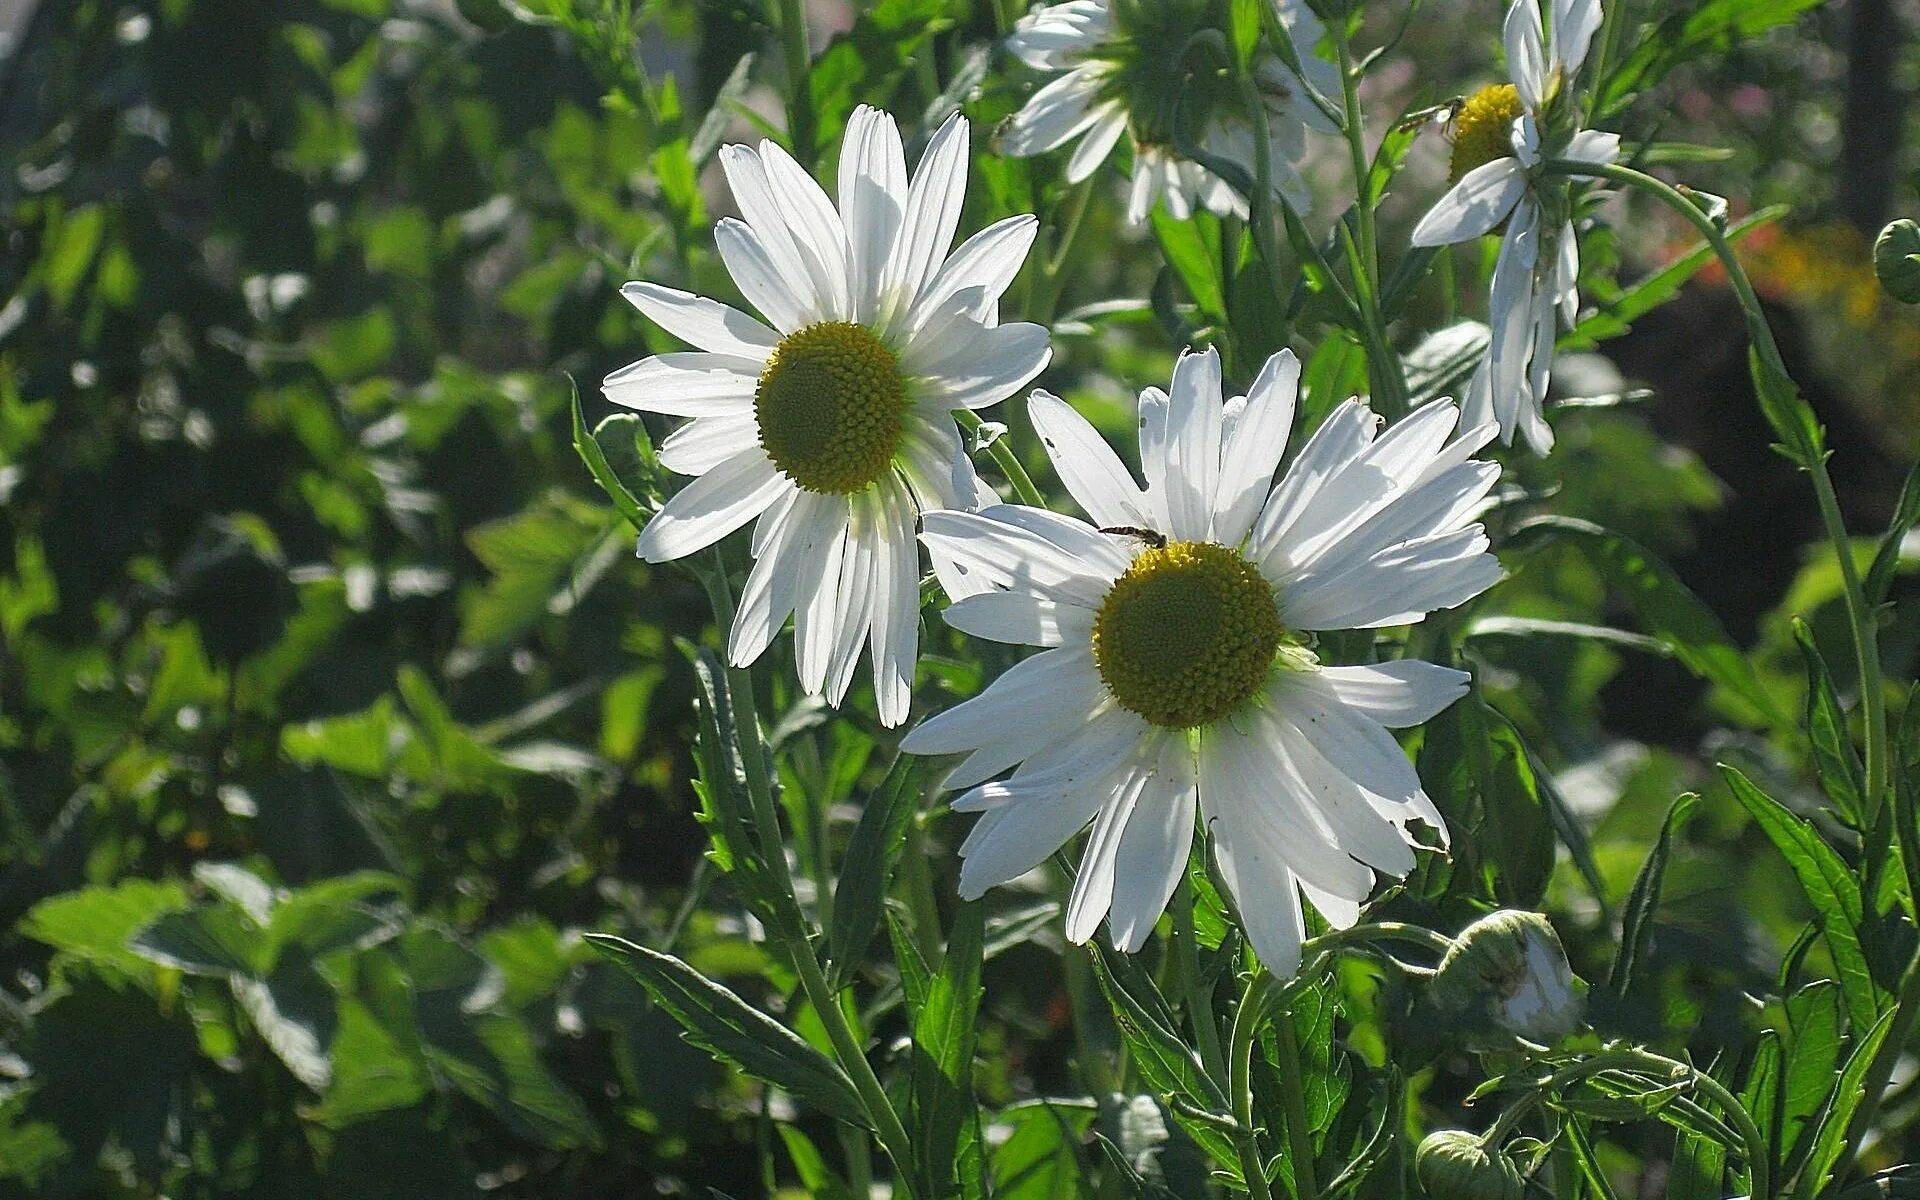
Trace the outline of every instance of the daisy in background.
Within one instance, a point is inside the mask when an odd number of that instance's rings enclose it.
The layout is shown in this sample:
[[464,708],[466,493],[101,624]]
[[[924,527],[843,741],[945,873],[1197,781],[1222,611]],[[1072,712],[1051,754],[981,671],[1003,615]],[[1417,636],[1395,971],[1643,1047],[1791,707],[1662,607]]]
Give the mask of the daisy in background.
[[1491,338],[1487,355],[1468,387],[1464,407],[1468,421],[1498,420],[1503,441],[1511,445],[1516,432],[1540,455],[1550,451],[1554,435],[1542,416],[1560,322],[1572,323],[1578,314],[1579,255],[1568,180],[1544,176],[1543,165],[1550,158],[1604,165],[1619,157],[1619,135],[1580,129],[1572,83],[1603,20],[1599,0],[1551,0],[1551,31],[1543,30],[1542,0],[1514,0],[1505,20],[1504,37],[1512,83],[1485,87],[1463,101],[1453,119],[1452,188],[1415,227],[1413,245],[1429,247],[1473,240],[1506,223],[1489,293]]
[[1369,408],[1350,400],[1329,416],[1276,487],[1271,483],[1292,423],[1300,365],[1288,351],[1269,359],[1246,397],[1223,402],[1219,359],[1211,349],[1180,358],[1168,393],[1149,387],[1138,400],[1142,488],[1091,426],[1063,401],[1036,391],[1029,412],[1060,477],[1092,523],[1018,505],[925,514],[923,539],[949,596],[946,623],[978,638],[1041,647],[974,698],[919,725],[902,744],[912,754],[965,754],[945,779],[957,810],[982,814],[962,847],[961,894],[971,899],[1030,870],[1092,822],[1067,914],[1067,937],[1081,943],[1106,919],[1114,946],[1129,953],[1144,944],[1186,867],[1198,813],[1251,943],[1269,969],[1284,976],[1298,967],[1303,897],[1335,926],[1351,926],[1381,873],[1399,878],[1414,866],[1413,820],[1447,834],[1391,729],[1420,724],[1466,693],[1467,674],[1412,659],[1346,667],[1320,664],[1307,633],[1406,625],[1476,596],[1502,576],[1474,514],[1497,479],[1498,467],[1470,457],[1495,434],[1491,424],[1460,433],[1451,403],[1431,403],[1383,433]]
[[[1137,225],[1163,200],[1170,216],[1185,220],[1199,206],[1222,216],[1247,216],[1247,201],[1222,178],[1180,155],[1175,146],[1176,121],[1186,122],[1198,147],[1255,175],[1256,130],[1232,80],[1211,68],[1191,72],[1174,58],[1202,29],[1226,30],[1226,0],[1069,0],[1039,8],[1022,19],[1006,43],[1012,53],[1031,68],[1060,75],[1035,93],[1001,130],[1000,149],[1018,158],[1044,153],[1079,139],[1065,170],[1068,182],[1082,182],[1105,161],[1124,133],[1131,135],[1134,168],[1126,219]],[[1295,166],[1305,155],[1307,130],[1334,133],[1331,122],[1303,91],[1301,81],[1275,57],[1267,54],[1255,67],[1255,81],[1267,115],[1274,194],[1301,209],[1310,198]],[[1312,53],[1325,30],[1301,0],[1277,0],[1282,23],[1296,42],[1309,83],[1322,92],[1339,88],[1337,69]]]
[[1010,217],[974,235],[949,256],[966,190],[969,126],[957,113],[934,134],[909,183],[899,131],[890,115],[862,105],[849,120],[839,163],[838,206],[783,149],[771,142],[722,148],[720,161],[743,219],[724,218],[715,229],[719,252],[736,285],[766,322],[709,299],[649,282],[626,283],[622,294],[655,323],[699,352],[659,354],[616,371],[602,385],[608,399],[637,409],[692,419],[664,440],[658,460],[674,472],[699,477],[665,503],[639,536],[638,553],[652,563],[687,557],[753,521],[753,558],[727,648],[734,665],[755,662],[792,615],[799,677],[805,692],[840,703],[864,646],[870,647],[880,718],[890,727],[906,720],[917,653],[919,565],[914,526],[923,509],[969,509],[997,499],[976,476],[951,410],[993,406],[1030,381],[1049,360],[1048,331],[1035,323],[998,324],[996,303],[1023,263],[1036,231],[1033,216]]

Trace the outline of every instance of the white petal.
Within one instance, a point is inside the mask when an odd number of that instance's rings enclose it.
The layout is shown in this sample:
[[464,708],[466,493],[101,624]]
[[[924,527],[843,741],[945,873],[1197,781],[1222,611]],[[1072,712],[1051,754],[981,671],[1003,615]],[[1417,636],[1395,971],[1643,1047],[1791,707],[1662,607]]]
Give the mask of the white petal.
[[1510,75],[1522,102],[1529,111],[1538,111],[1543,105],[1548,78],[1548,70],[1538,0],[1514,0],[1505,20],[1503,32]]
[[851,253],[840,217],[820,185],[778,144],[766,139],[760,144],[759,153],[769,187],[784,216],[802,260],[807,264],[824,315],[831,319],[852,319],[856,316],[849,277]]
[[783,280],[790,286],[793,304],[815,320],[829,318],[826,303],[827,296],[808,259],[804,258],[790,228],[788,212],[773,190],[760,155],[744,145],[725,145],[718,154],[734,200]]
[[[1413,868],[1416,859],[1399,826],[1386,818],[1369,802],[1364,785],[1347,773],[1348,760],[1332,763],[1314,739],[1322,732],[1318,726],[1296,727],[1283,715],[1272,726],[1282,752],[1283,778],[1292,777],[1285,785],[1303,795],[1309,808],[1340,850],[1376,870],[1400,878]],[[1381,760],[1370,758],[1359,760],[1369,767],[1383,767]],[[1411,793],[1418,793],[1417,779]]]
[[1156,387],[1147,387],[1139,393],[1137,404],[1137,435],[1146,500],[1152,509],[1153,520],[1147,524],[1156,531],[1165,532],[1170,525],[1167,500],[1168,488],[1167,482],[1170,434],[1170,400],[1167,393]]
[[1206,540],[1210,537],[1213,491],[1221,456],[1222,385],[1219,355],[1212,347],[1200,352],[1185,351],[1176,362],[1169,396],[1165,502],[1170,523],[1164,532],[1181,540]]
[[700,417],[680,427],[665,439],[658,451],[659,462],[670,470],[682,475],[702,475],[734,455],[759,445],[757,425],[751,413],[732,415]]
[[1051,541],[1016,526],[976,514],[937,510],[923,514],[921,537],[949,596],[966,596],[988,588],[1016,588],[1044,598],[1098,607],[1114,576],[1064,551]]
[[1002,219],[969,238],[948,258],[916,301],[908,331],[918,330],[926,319],[965,289],[975,297],[972,307],[959,310],[977,324],[990,324],[994,305],[1021,269],[1038,229],[1037,217],[1025,214]]
[[1192,750],[1184,737],[1164,738],[1157,768],[1125,826],[1115,853],[1115,876],[1109,920],[1110,935],[1116,948],[1130,954],[1143,947],[1186,869],[1193,837],[1198,788],[1197,772]]
[[1273,476],[1289,439],[1296,401],[1301,366],[1291,350],[1283,350],[1266,360],[1231,428],[1225,433],[1220,477],[1217,483],[1213,535],[1223,544],[1236,547],[1246,538],[1273,483]]
[[1516,158],[1502,157],[1481,165],[1469,172],[1441,198],[1417,225],[1412,236],[1412,245],[1431,247],[1467,241],[1488,233],[1507,217],[1526,190],[1526,177],[1521,164]]
[[802,554],[794,587],[795,613],[795,658],[800,683],[808,696],[819,695],[824,691],[844,607],[841,591],[843,558],[846,554],[851,507],[843,497],[840,503],[827,510],[803,532],[810,542]]
[[805,539],[792,531],[806,528],[811,523],[813,506],[828,499],[794,488],[763,513],[755,529],[754,562],[742,590],[728,644],[728,659],[735,666],[747,666],[758,660],[792,614],[794,606],[794,584]]
[[1261,813],[1272,801],[1262,802],[1260,791],[1251,779],[1242,780],[1242,772],[1251,774],[1240,734],[1225,728],[1203,734],[1199,764],[1199,799],[1219,869],[1252,946],[1268,969],[1284,979],[1298,967],[1299,947],[1304,931],[1293,875],[1280,848],[1280,840]]
[[841,150],[838,189],[841,221],[849,243],[851,289],[858,321],[873,322],[878,312],[881,279],[901,225],[908,186],[903,147],[893,117],[867,105],[859,105],[849,119]]
[[1318,674],[1343,704],[1384,726],[1391,728],[1408,728],[1425,723],[1467,693],[1471,678],[1467,673],[1415,659],[1401,659],[1378,664],[1320,668]]
[[1149,527],[1153,515],[1144,494],[1114,451],[1085,418],[1064,401],[1043,390],[1035,390],[1028,400],[1028,412],[1037,433],[1065,488],[1097,525],[1104,527],[1130,526]]
[[[971,710],[966,718],[955,717],[958,727],[940,727],[925,736],[955,746],[954,753],[971,750],[967,758],[949,771],[939,786],[946,788],[971,788],[1015,766],[1060,747],[1111,706],[1086,646],[1034,655],[1008,670],[976,699],[928,722],[929,726],[984,700],[994,688],[1000,688],[992,703]],[[902,747],[914,753],[935,753],[920,747],[941,742],[915,741]]]
[[902,725],[909,715],[916,662],[919,621],[919,572],[912,503],[903,486],[893,479],[883,479],[876,492],[884,529],[876,544],[875,583],[877,590],[870,641],[877,705],[883,727]]
[[650,519],[638,538],[638,552],[646,561],[656,563],[674,560],[708,547],[746,524],[770,505],[781,492],[791,486],[757,445],[716,466],[677,493]]
[[978,327],[948,355],[922,373],[915,371],[915,397],[939,402],[943,407],[975,409],[993,406],[1018,391],[1042,371],[1052,356],[1047,327],[1022,321],[990,328]]
[[942,613],[943,620],[950,627],[975,637],[1012,644],[1046,647],[1058,646],[1070,641],[1079,642],[1090,638],[1094,611],[1080,606],[1057,603],[1018,592],[993,591],[969,596],[957,601]]
[[1593,37],[1600,27],[1603,19],[1600,0],[1553,0],[1553,51],[1555,60],[1569,78],[1576,73],[1585,60]]
[[1477,526],[1398,546],[1328,577],[1303,579],[1285,590],[1282,606],[1284,618],[1296,628],[1314,630],[1379,628],[1416,622],[1430,612],[1464,603],[1500,580],[1502,573],[1497,559],[1487,552],[1486,535]]
[[1561,156],[1570,161],[1598,165],[1607,165],[1616,162],[1620,156],[1621,139],[1618,134],[1593,130],[1584,130],[1574,134]]
[[678,352],[647,358],[611,373],[601,387],[608,401],[628,407],[675,416],[749,415],[764,360],[714,354]]
[[726,305],[690,293],[642,281],[633,281],[622,286],[622,295],[640,311],[674,336],[705,351],[750,360],[762,360],[778,341],[778,335],[757,320]]
[[887,298],[882,305],[898,312],[906,312],[935,274],[950,249],[965,199],[970,125],[957,111],[933,135],[914,173],[908,192],[899,235],[885,267],[881,294]]
[[1335,409],[1311,436],[1263,506],[1249,538],[1249,554],[1257,563],[1266,564],[1282,547],[1291,528],[1309,510],[1324,485],[1372,442],[1378,419],[1365,405],[1350,399]]
[[1094,822],[1078,867],[1065,917],[1065,935],[1070,943],[1080,944],[1088,940],[1108,913],[1112,901],[1117,873],[1117,853],[1125,828],[1137,810],[1152,776],[1150,771],[1136,768],[1123,776],[1110,796],[1104,800]]
[[1000,136],[1001,151],[1013,157],[1026,157],[1053,150],[1088,128],[1102,116],[1093,104],[1103,80],[1101,73],[1082,67],[1052,81],[1035,93],[1009,121]]
[[1115,579],[1131,565],[1136,550],[1121,539],[1102,533],[1078,519],[1046,510],[1018,504],[1000,504],[981,510],[981,516],[1015,526],[1046,539],[1107,580]]
[[729,217],[721,220],[715,228],[716,244],[730,275],[744,297],[767,318],[781,334],[791,333],[809,323],[810,314],[805,295],[775,263],[753,228],[745,222]]
[[1124,105],[1118,101],[1098,106],[1092,110],[1093,121],[1086,128],[1065,169],[1065,178],[1070,183],[1079,183],[1089,177],[1108,157],[1127,125],[1127,114]]
[[1488,354],[1493,403],[1505,432],[1519,427],[1519,413],[1538,402],[1528,388],[1527,368],[1534,341],[1533,317],[1536,261],[1539,247],[1539,214],[1536,204],[1518,204],[1501,243],[1489,292],[1491,337]]
[[879,511],[873,490],[851,497],[849,529],[842,558],[832,655],[827,672],[825,695],[828,703],[836,707],[843,701],[870,630],[875,599],[874,576],[876,557],[874,547],[880,534]]

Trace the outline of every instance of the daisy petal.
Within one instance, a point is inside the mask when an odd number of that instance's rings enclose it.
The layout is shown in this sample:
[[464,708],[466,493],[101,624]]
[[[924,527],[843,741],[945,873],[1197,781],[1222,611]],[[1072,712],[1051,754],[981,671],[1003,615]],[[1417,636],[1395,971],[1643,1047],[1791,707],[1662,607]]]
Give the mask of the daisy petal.
[[1221,456],[1222,385],[1219,355],[1212,347],[1200,352],[1185,351],[1176,362],[1169,396],[1167,457],[1165,466],[1164,493],[1169,524],[1163,532],[1183,540],[1206,540],[1210,534],[1213,489]]
[[970,126],[963,116],[955,112],[933,135],[916,169],[907,194],[899,236],[885,266],[882,292],[899,311],[907,311],[929,282],[951,247],[965,198]]
[[778,335],[757,320],[726,305],[676,289],[635,280],[622,286],[621,294],[641,312],[672,335],[703,350],[742,359],[761,360],[778,344]]
[[1504,22],[1503,35],[1511,78],[1523,104],[1530,111],[1537,111],[1543,106],[1549,75],[1540,13],[1537,7],[1538,0],[1514,0]]
[[1198,791],[1197,771],[1192,752],[1184,738],[1170,737],[1163,740],[1158,764],[1147,788],[1147,803],[1134,806],[1114,853],[1114,881],[1109,919],[1109,933],[1117,950],[1132,954],[1146,943],[1187,867],[1193,837]]
[[948,626],[972,636],[1003,643],[1047,647],[1059,646],[1069,639],[1076,641],[1090,637],[1094,615],[1092,610],[1074,605],[1062,604],[1017,592],[994,591],[972,595],[957,601],[943,612],[942,617]]
[[1471,677],[1464,672],[1417,660],[1403,659],[1378,664],[1319,668],[1319,675],[1341,702],[1357,712],[1388,728],[1409,728],[1425,723],[1467,693]]
[[1028,415],[1065,488],[1097,525],[1105,527],[1152,525],[1152,514],[1144,494],[1114,451],[1085,418],[1064,401],[1043,390],[1035,390],[1028,399]]
[[1502,157],[1483,164],[1469,172],[1429,210],[1416,227],[1412,236],[1412,244],[1419,247],[1433,247],[1467,241],[1490,232],[1511,212],[1525,192],[1526,178],[1522,165],[1517,158]]
[[1013,157],[1027,157],[1056,149],[1100,119],[1102,114],[1093,104],[1104,77],[1092,69],[1082,68],[1068,72],[1044,86],[1010,119],[999,137],[1002,152]]
[[1291,430],[1301,367],[1292,350],[1283,350],[1266,361],[1230,431],[1226,433],[1214,508],[1214,536],[1223,544],[1236,547],[1246,538],[1273,483],[1272,477],[1285,450]]
[[838,182],[840,215],[849,243],[851,288],[857,320],[871,323],[879,310],[881,279],[901,224],[908,186],[903,147],[897,126],[889,114],[862,104],[850,116],[842,146]]
[[658,451],[658,461],[670,470],[683,475],[702,475],[732,456],[759,445],[757,425],[751,413],[700,417],[680,427],[665,439]]
[[918,378],[917,395],[951,408],[980,409],[999,403],[1028,383],[1050,362],[1049,332],[1045,326],[1023,322],[991,327],[979,327],[964,341],[965,353],[957,351]]
[[1607,165],[1616,162],[1620,156],[1621,139],[1619,134],[1594,130],[1584,130],[1574,134],[1560,157],[1570,161],[1596,165]]
[[1127,115],[1124,105],[1116,102],[1098,106],[1091,111],[1094,119],[1087,128],[1065,167],[1065,178],[1070,183],[1079,183],[1089,177],[1108,157],[1127,125]]
[[757,445],[722,462],[674,495],[649,521],[638,539],[639,556],[651,563],[671,561],[701,550],[730,534],[764,511],[791,483],[780,473]]
[[1553,54],[1556,62],[1568,76],[1575,74],[1584,62],[1593,37],[1602,24],[1603,17],[1600,0],[1553,0]]
[[605,378],[601,389],[608,400],[627,407],[674,416],[708,416],[749,414],[763,361],[727,355],[679,352],[650,357],[616,371]]
[[991,310],[1022,267],[1038,230],[1038,219],[1029,213],[1003,219],[969,238],[945,261],[916,302],[909,330],[915,329],[963,290],[969,290],[977,298],[960,312],[977,323],[990,324]]
[[794,332],[809,322],[808,307],[787,276],[775,263],[753,228],[745,222],[729,217],[721,220],[715,228],[716,243],[722,259],[741,294],[783,334]]
[[718,156],[734,200],[791,293],[793,303],[815,320],[828,318],[825,292],[795,240],[786,210],[774,191],[761,158],[753,149],[742,145],[723,145]]
[[769,140],[762,140],[758,151],[768,185],[785,219],[795,245],[810,274],[823,311],[829,319],[855,319],[849,276],[850,254],[844,225],[822,188],[783,147]]

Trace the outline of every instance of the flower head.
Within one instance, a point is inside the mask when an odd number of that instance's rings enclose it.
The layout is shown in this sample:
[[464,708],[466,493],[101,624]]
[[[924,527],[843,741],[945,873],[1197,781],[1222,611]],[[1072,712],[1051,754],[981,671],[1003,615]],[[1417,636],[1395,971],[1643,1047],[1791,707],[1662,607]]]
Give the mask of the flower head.
[[[1007,43],[1011,53],[1036,70],[1060,74],[1036,93],[1002,130],[1001,147],[1014,156],[1038,155],[1079,139],[1065,171],[1070,183],[1086,179],[1108,156],[1124,133],[1130,136],[1134,161],[1127,220],[1138,224],[1163,200],[1170,215],[1183,220],[1199,206],[1221,215],[1247,216],[1246,200],[1224,179],[1178,152],[1183,135],[1206,155],[1229,162],[1254,177],[1257,151],[1257,121],[1230,75],[1214,67],[1193,68],[1182,59],[1199,34],[1226,29],[1226,4],[1219,0],[1069,0],[1040,8],[1023,18]],[[1339,87],[1333,67],[1311,53],[1323,30],[1317,18],[1298,0],[1277,0],[1283,26],[1306,52],[1300,56],[1308,79],[1297,77],[1274,56],[1263,56],[1254,67],[1254,83],[1266,120],[1273,190],[1298,207],[1309,198],[1294,166],[1305,154],[1307,128],[1332,133],[1332,125],[1306,95],[1305,87]]]
[[1390,729],[1421,723],[1465,693],[1466,674],[1411,659],[1351,667],[1322,664],[1313,653],[1314,632],[1399,626],[1473,598],[1501,575],[1474,514],[1497,477],[1497,467],[1470,457],[1494,435],[1491,426],[1456,434],[1457,413],[1450,403],[1432,403],[1384,433],[1367,407],[1349,400],[1326,419],[1277,486],[1272,481],[1293,420],[1299,364],[1289,351],[1268,360],[1246,396],[1223,402],[1219,357],[1210,350],[1181,357],[1169,392],[1149,387],[1138,400],[1143,488],[1085,420],[1058,398],[1035,391],[1029,412],[1060,477],[1093,523],[1021,506],[926,514],[923,537],[951,604],[947,624],[980,638],[1040,647],[975,698],[921,724],[902,744],[910,753],[966,755],[946,777],[958,810],[983,814],[962,847],[961,893],[974,897],[1033,868],[1090,822],[1093,826],[1067,915],[1067,936],[1084,942],[1104,918],[1120,950],[1142,946],[1186,866],[1198,813],[1256,952],[1279,974],[1296,968],[1303,929],[1302,896],[1337,926],[1353,923],[1379,872],[1399,877],[1415,864],[1411,821],[1445,829]]
[[1010,217],[973,236],[949,256],[965,192],[969,125],[956,114],[936,132],[909,183],[900,136],[891,116],[863,105],[850,119],[840,161],[838,204],[777,144],[724,147],[720,159],[742,216],[719,222],[715,241],[734,282],[766,322],[718,302],[648,282],[629,282],[622,292],[643,314],[699,351],[655,355],[613,373],[603,385],[610,401],[691,420],[666,439],[658,457],[668,469],[699,478],[670,499],[639,536],[639,553],[653,562],[684,558],[755,520],[753,559],[729,642],[735,664],[755,661],[792,616],[800,681],[807,692],[841,701],[864,646],[870,647],[880,716],[890,726],[906,719],[917,649],[919,568],[913,528],[922,509],[967,509],[996,499],[977,479],[950,410],[995,405],[1032,379],[1049,359],[1047,330],[1035,324],[998,324],[996,303],[1021,266],[1036,231],[1032,216]]
[[1504,441],[1510,444],[1517,432],[1539,454],[1550,450],[1554,436],[1542,415],[1560,321],[1571,323],[1578,313],[1579,256],[1567,179],[1546,176],[1548,159],[1603,165],[1618,158],[1618,135],[1582,130],[1569,85],[1583,62],[1602,15],[1598,0],[1551,0],[1551,36],[1543,29],[1542,0],[1513,0],[1504,28],[1511,83],[1485,86],[1462,102],[1453,119],[1452,188],[1421,220],[1412,237],[1416,246],[1436,246],[1470,240],[1506,226],[1489,293],[1491,337],[1487,356],[1469,385],[1463,406],[1469,421],[1497,420]]

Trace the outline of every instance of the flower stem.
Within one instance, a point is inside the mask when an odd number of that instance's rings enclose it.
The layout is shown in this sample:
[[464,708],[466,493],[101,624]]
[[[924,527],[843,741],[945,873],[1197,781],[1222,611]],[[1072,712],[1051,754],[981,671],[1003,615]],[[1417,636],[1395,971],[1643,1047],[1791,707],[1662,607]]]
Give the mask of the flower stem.
[[1038,305],[1032,308],[1026,319],[1041,324],[1050,324],[1058,306],[1065,284],[1064,271],[1084,220],[1093,188],[1093,176],[1075,186],[1064,206],[1064,222],[1059,229],[1057,243],[1041,264],[1041,290]]
[[[1213,1003],[1213,989],[1201,979],[1194,925],[1191,876],[1183,872],[1171,903],[1174,926],[1173,948],[1184,994],[1187,1014],[1200,1046],[1202,1064],[1209,1075],[1226,1086],[1234,1104],[1235,1128],[1232,1136],[1250,1196],[1257,1200],[1271,1200],[1271,1191],[1265,1177],[1263,1159],[1252,1117],[1250,1078],[1223,1053]],[[1236,1096],[1243,1084],[1247,1095],[1243,1106]],[[1250,1050],[1235,1046],[1235,1053],[1250,1056]],[[1236,1019],[1235,1036],[1240,1032]]]
[[1239,1134],[1249,1145],[1240,1146],[1244,1172],[1247,1176],[1251,1195],[1264,1200],[1271,1197],[1257,1143],[1251,1070],[1253,1048],[1276,985],[1274,977],[1260,970],[1249,981],[1236,1010],[1230,1033],[1227,1075],[1229,1097]]
[[1311,1131],[1305,1106],[1303,1075],[1299,1053],[1297,1028],[1291,1011],[1282,1011],[1275,1019],[1276,1046],[1279,1060],[1276,1065],[1281,1077],[1290,1154],[1293,1164],[1296,1200],[1318,1200],[1319,1190],[1317,1182]]
[[788,105],[788,130],[793,152],[802,165],[811,167],[814,153],[814,118],[809,85],[810,59],[805,12],[805,0],[780,0],[778,22],[782,38],[789,90]]
[[[804,993],[825,1028],[840,1065],[847,1072],[879,1140],[895,1165],[899,1188],[910,1197],[918,1196],[911,1141],[874,1071],[812,949],[805,921],[798,909],[769,774],[767,750],[760,729],[752,669],[728,664],[727,680],[756,837],[761,854],[790,910],[780,915],[791,928],[772,940],[785,954],[799,978]],[[734,604],[723,566],[720,562],[702,573],[719,628],[726,630],[733,624]]]
[[1374,213],[1368,200],[1369,182],[1372,170],[1366,144],[1365,122],[1358,95],[1358,75],[1353,61],[1344,19],[1328,22],[1337,53],[1342,85],[1343,118],[1341,124],[1349,148],[1355,192],[1354,208],[1358,251],[1354,285],[1362,320],[1361,337],[1366,346],[1372,397],[1390,422],[1405,414],[1410,404],[1404,376],[1397,354],[1391,348],[1380,306],[1380,269]]
[[1688,1084],[1715,1102],[1732,1122],[1743,1143],[1743,1155],[1748,1165],[1752,1200],[1771,1200],[1770,1157],[1766,1138],[1739,1099],[1717,1080],[1687,1063],[1636,1047],[1624,1047],[1601,1052],[1553,1075],[1553,1084],[1562,1087],[1592,1075],[1618,1067],[1634,1067],[1675,1080],[1685,1078]]
[[[1823,454],[1800,453],[1795,460],[1811,477],[1821,517],[1841,570],[1859,683],[1865,729],[1865,760],[1866,774],[1864,827],[1872,828],[1887,785],[1890,747],[1876,623],[1867,599]],[[1782,379],[1791,379],[1750,281],[1721,228],[1679,190],[1649,174],[1616,164],[1589,164],[1553,160],[1548,169],[1565,176],[1602,178],[1646,192],[1680,214],[1700,232],[1719,258],[1743,308],[1753,348],[1765,367]]]
[[[987,447],[989,453],[1009,481],[1021,503],[1035,507],[1046,507],[1046,501],[1019,460],[1004,434],[993,439]],[[961,429],[970,434],[977,433],[986,422],[971,410],[957,409],[953,414]]]

